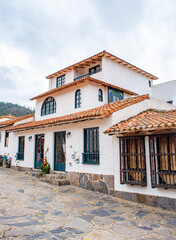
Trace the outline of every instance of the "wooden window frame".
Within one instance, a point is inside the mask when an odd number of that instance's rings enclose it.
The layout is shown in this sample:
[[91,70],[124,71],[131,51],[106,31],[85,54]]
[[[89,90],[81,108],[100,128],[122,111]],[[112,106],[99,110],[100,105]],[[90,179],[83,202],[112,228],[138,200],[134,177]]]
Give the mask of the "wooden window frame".
[[8,147],[9,137],[9,132],[5,131],[5,140],[4,147]]
[[153,135],[149,136],[149,144],[150,160],[151,182],[152,188],[156,188],[154,187],[169,189],[167,188],[176,189],[176,134],[159,134],[157,135]]
[[[96,66],[89,68],[89,75],[95,74],[96,73],[100,71],[101,71],[100,65],[96,65]],[[93,70],[93,71],[92,72],[92,70]]]
[[99,154],[99,127],[95,127],[91,128],[88,128],[84,129],[84,148],[83,159],[82,163],[84,164],[88,164],[99,165],[100,161],[99,160],[100,155]]
[[[139,185],[143,187],[147,186],[146,164],[145,145],[145,137],[143,136],[135,136],[133,137],[123,137],[119,139],[120,141],[120,183],[123,184]],[[133,147],[131,147],[132,141],[136,142],[135,143],[135,152]],[[130,165],[132,166],[134,167],[130,167]],[[130,152],[133,151],[134,153]],[[133,166],[137,165],[136,166],[136,167]]]
[[54,98],[53,97],[49,97],[47,98],[46,98],[42,105],[41,112],[41,116],[50,115],[48,114],[56,113],[56,102]]

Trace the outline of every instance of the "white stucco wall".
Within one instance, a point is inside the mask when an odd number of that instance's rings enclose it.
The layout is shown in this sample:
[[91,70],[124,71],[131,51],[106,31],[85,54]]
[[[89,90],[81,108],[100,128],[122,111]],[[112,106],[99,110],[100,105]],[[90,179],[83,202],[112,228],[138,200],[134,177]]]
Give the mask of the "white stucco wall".
[[[10,155],[13,159],[13,165],[17,165],[16,164],[15,156],[18,150],[18,136],[25,136],[25,146],[24,161],[18,161],[20,166],[27,167],[34,167],[35,143],[35,134],[45,134],[45,142],[44,146],[45,150],[49,147],[49,150],[47,154],[47,158],[51,165],[51,169],[53,169],[54,163],[54,133],[62,131],[71,132],[71,136],[68,138],[66,138],[66,171],[80,172],[95,173],[104,174],[108,174],[113,175],[113,145],[112,143],[113,139],[108,137],[103,133],[109,125],[108,122],[110,121],[107,119],[105,120],[95,120],[83,122],[72,124],[68,124],[55,127],[45,128],[35,130],[23,131],[25,132],[12,133],[10,140]],[[83,143],[83,129],[90,127],[99,127],[100,138],[100,165],[92,165],[82,164]],[[76,163],[70,156],[76,151],[76,158],[80,158],[80,163]],[[28,140],[29,136],[32,136],[32,140]],[[71,162],[72,166],[69,165]]]
[[[41,108],[43,103],[46,98],[46,97],[41,98],[36,100],[35,119],[36,121],[41,120],[57,117],[82,111],[96,107],[103,105],[108,102],[108,98],[106,89],[107,88],[99,85],[100,84],[90,83],[83,83],[78,86],[75,86],[70,89],[65,89],[57,93],[52,94],[51,96],[55,98],[56,102],[56,113],[43,116],[41,116]],[[76,108],[75,110],[75,93],[77,89],[81,89],[81,108]],[[103,102],[98,101],[98,90],[102,88],[103,94]]]
[[103,57],[102,60],[102,67],[103,71],[102,80],[104,81],[115,85],[126,89],[134,92],[138,94],[144,94],[148,93],[151,94],[151,87],[149,87],[149,80],[151,81],[151,85],[153,81],[148,78],[147,78],[141,74],[138,73],[112,60],[105,57]]
[[166,102],[169,101],[173,101],[173,105],[176,105],[176,80],[172,80],[174,81],[170,81],[155,85],[152,88],[152,96]]
[[[9,144],[8,142],[8,147],[5,147],[5,132],[7,129],[7,127],[2,128],[0,130],[1,134],[0,149],[0,155],[8,154],[9,153],[10,155]],[[9,137],[10,139],[10,134]]]

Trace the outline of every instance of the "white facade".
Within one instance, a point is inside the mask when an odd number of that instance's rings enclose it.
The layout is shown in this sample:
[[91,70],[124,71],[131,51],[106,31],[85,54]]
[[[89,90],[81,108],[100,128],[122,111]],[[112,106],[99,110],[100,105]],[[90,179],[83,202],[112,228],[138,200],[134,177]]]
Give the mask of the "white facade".
[[160,99],[165,102],[172,102],[173,105],[176,105],[176,80],[172,80],[174,81],[170,81],[159,84],[154,85],[152,88],[152,96],[156,98]]

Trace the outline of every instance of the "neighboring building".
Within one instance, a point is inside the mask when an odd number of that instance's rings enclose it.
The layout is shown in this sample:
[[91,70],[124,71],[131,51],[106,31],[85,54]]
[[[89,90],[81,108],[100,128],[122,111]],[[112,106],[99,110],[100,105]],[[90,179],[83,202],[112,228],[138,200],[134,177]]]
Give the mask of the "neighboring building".
[[9,128],[11,128],[11,127],[21,123],[26,123],[24,122],[30,121],[34,119],[34,115],[32,113],[31,115],[27,115],[19,117],[14,116],[10,115],[1,116],[0,119],[0,155],[4,155],[5,154],[15,158],[17,156],[15,155],[13,156],[11,155],[12,151],[10,151],[10,147],[13,148],[14,144],[13,142],[11,146],[9,146],[9,141],[10,135]]
[[174,81],[169,81],[159,84],[153,85],[152,90],[152,96],[156,98],[161,99],[163,101],[167,102],[171,104],[176,105],[176,80],[172,80]]
[[[9,129],[10,133],[9,144],[10,149],[9,153],[12,157],[12,165],[16,164],[15,154],[21,167],[39,168],[45,151],[49,149],[47,153],[47,158],[51,165],[52,170],[65,172],[71,183],[84,188],[125,197],[134,194],[152,195],[160,198],[165,197],[170,199],[171,203],[176,196],[175,189],[175,183],[167,184],[167,188],[171,188],[166,191],[158,185],[151,185],[150,178],[149,158],[147,141],[148,137],[144,138],[137,137],[140,133],[140,129],[135,132],[135,141],[126,140],[122,141],[122,148],[121,159],[119,153],[119,140],[118,135],[113,137],[107,135],[112,134],[111,127],[142,112],[152,108],[157,109],[153,111],[169,110],[169,111],[176,108],[172,105],[150,97],[152,94],[153,81],[158,78],[137,67],[104,51],[93,56],[59,71],[48,76],[49,82],[49,91],[34,97],[30,100],[36,100],[35,120],[24,122],[19,122],[15,124]],[[128,163],[128,169],[120,167],[122,156]],[[170,169],[175,181],[175,166]],[[136,154],[139,158],[138,163],[134,163]],[[24,159],[18,159],[21,154],[21,148]],[[173,126],[172,133],[175,137],[175,129]],[[176,154],[174,148],[170,154]],[[135,147],[135,153],[130,149]],[[120,177],[125,179],[120,183]],[[164,127],[165,122],[160,123]],[[144,155],[144,148],[147,150]],[[149,132],[144,132],[145,136]],[[131,178],[131,182],[126,180]],[[167,128],[167,134],[170,128]],[[138,165],[143,164],[141,168]]]

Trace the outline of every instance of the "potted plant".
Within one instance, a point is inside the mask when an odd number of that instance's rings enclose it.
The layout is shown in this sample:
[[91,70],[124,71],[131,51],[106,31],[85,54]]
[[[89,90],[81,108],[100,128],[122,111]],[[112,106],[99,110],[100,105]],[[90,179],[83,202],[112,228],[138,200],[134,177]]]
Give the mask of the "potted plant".
[[49,174],[51,169],[50,166],[49,162],[47,160],[47,156],[46,155],[49,150],[49,148],[47,148],[46,152],[44,154],[44,158],[42,159],[41,160],[42,163],[40,167],[41,173],[41,175],[45,174]]

